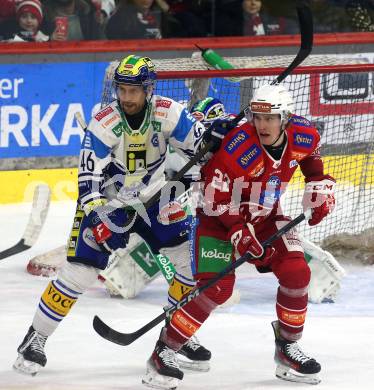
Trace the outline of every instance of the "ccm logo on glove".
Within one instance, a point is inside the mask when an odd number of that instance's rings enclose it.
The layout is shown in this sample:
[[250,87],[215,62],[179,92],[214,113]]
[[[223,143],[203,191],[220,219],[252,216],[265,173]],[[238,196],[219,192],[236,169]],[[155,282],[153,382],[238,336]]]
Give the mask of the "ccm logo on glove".
[[304,211],[310,208],[313,211],[310,218],[307,223],[311,226],[315,225],[321,222],[324,217],[325,217],[333,211],[335,207],[335,200],[334,191],[336,183],[332,177],[328,175],[322,175],[324,176],[315,177],[307,179],[302,204]]

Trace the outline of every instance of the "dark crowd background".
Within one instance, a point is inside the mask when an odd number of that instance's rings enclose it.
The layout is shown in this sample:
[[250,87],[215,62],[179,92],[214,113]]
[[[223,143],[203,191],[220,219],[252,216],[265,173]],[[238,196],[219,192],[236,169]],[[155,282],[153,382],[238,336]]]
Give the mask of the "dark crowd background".
[[[26,41],[61,41],[115,39],[149,39],[172,38],[268,35],[294,34],[298,33],[298,26],[294,0],[129,0],[0,0],[0,40],[9,42]],[[314,28],[316,33],[362,32],[374,32],[374,0],[310,0],[314,19]]]

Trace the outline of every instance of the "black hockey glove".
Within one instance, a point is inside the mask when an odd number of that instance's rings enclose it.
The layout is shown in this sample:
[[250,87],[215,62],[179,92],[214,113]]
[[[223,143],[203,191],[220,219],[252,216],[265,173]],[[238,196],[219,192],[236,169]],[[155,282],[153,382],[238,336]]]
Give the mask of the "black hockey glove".
[[210,127],[206,130],[203,136],[205,143],[209,143],[210,141],[214,141],[214,145],[211,149],[211,152],[216,152],[220,147],[223,139],[228,132],[233,128],[230,120],[224,119],[217,119],[219,120],[214,121]]
[[89,223],[96,241],[105,252],[111,253],[120,248],[125,248],[129,239],[129,233],[124,226],[128,218],[125,210],[121,208],[114,209],[104,205],[96,208],[88,214]]

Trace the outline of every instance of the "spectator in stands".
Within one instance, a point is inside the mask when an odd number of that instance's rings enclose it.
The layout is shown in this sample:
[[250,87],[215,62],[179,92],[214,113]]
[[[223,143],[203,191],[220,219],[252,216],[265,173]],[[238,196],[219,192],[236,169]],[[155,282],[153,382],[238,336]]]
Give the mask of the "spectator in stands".
[[106,28],[106,35],[108,39],[159,39],[162,37],[161,32],[161,10],[153,0],[119,0],[117,7],[113,14],[109,19]]
[[158,5],[164,13],[165,26],[164,29],[166,35],[172,37],[199,37],[206,36],[208,32],[208,27],[210,24],[210,20],[205,20],[210,18],[210,14],[206,9],[210,10],[211,6],[210,1],[206,0],[155,0]]
[[289,19],[281,17],[273,17],[268,11],[267,5],[261,0],[244,0],[240,1],[233,1],[230,5],[230,12],[228,5],[226,10],[222,9],[217,12],[217,29],[216,34],[221,36],[225,35],[229,36],[233,35],[237,36],[238,35],[253,36],[258,35],[269,35],[290,34],[295,32],[295,23]]
[[96,10],[95,14],[97,22],[102,26],[106,25],[107,21],[114,11],[115,9],[115,1],[113,0],[91,0],[92,4],[94,5]]
[[6,19],[1,21],[0,34],[0,40],[11,41],[20,41],[39,42],[48,41],[49,37],[39,30],[43,17],[43,9],[40,0],[19,0],[15,2],[14,0],[1,0],[0,15]]
[[278,35],[284,33],[285,29],[284,23],[284,19],[280,18],[271,18],[263,9],[263,5],[261,0],[242,0],[243,16],[243,36],[254,35]]
[[330,33],[343,32],[350,31],[350,26],[348,18],[344,9],[343,4],[339,5],[329,0],[312,0],[311,5],[311,9],[313,14],[314,24],[314,33]]
[[44,6],[45,16],[42,26],[42,30],[50,35],[52,40],[60,41],[83,40],[90,40],[103,39],[104,35],[102,30],[95,17],[95,8],[92,3],[84,0],[44,0]]
[[38,0],[21,0],[16,3],[16,11],[17,31],[12,39],[15,41],[22,41],[39,42],[48,41],[49,37],[39,30],[43,17],[43,11],[41,2]]
[[14,0],[0,0],[0,41],[6,40],[11,38],[14,33],[15,23],[15,7]]
[[354,31],[367,32],[374,32],[374,0],[349,0],[346,5],[346,11],[352,27]]
[[15,0],[0,0],[0,26],[4,22],[15,17]]

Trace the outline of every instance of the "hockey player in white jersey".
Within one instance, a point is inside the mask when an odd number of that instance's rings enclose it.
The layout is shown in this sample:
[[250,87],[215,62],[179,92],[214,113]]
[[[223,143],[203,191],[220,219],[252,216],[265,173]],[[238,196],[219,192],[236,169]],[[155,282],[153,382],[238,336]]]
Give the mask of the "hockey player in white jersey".
[[[125,248],[130,233],[135,232],[145,239],[154,253],[165,247],[177,247],[178,259],[171,259],[175,263],[189,264],[189,250],[187,236],[190,223],[187,215],[174,222],[171,214],[170,219],[173,223],[165,223],[157,217],[163,201],[145,211],[143,203],[165,184],[164,163],[168,143],[178,153],[188,158],[195,155],[202,145],[205,127],[179,104],[171,99],[153,94],[156,75],[153,63],[149,58],[130,55],[121,61],[115,71],[114,85],[118,98],[98,112],[89,123],[81,148],[79,160],[79,197],[68,246],[67,262],[59,272],[56,279],[50,282],[42,295],[30,328],[18,349],[18,357],[14,365],[14,369],[34,376],[41,367],[46,365],[47,359],[44,349],[46,341],[69,312],[78,299],[97,279],[97,272],[107,266],[110,255]],[[191,359],[207,363],[211,356],[210,352],[199,344],[187,344],[180,352]],[[131,210],[135,208],[141,218],[131,219]],[[185,292],[193,287],[187,285],[179,289]],[[187,281],[193,275],[184,275]]]

